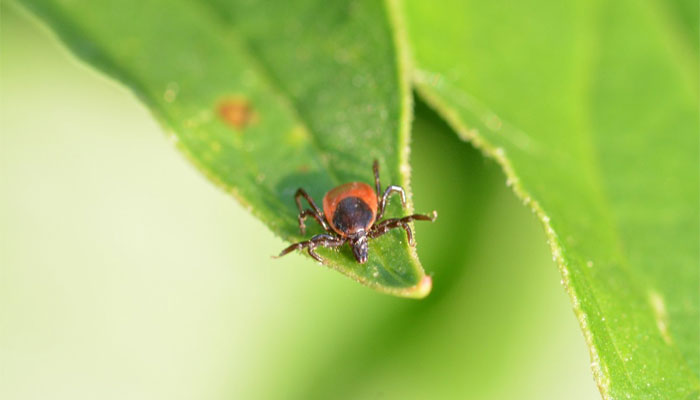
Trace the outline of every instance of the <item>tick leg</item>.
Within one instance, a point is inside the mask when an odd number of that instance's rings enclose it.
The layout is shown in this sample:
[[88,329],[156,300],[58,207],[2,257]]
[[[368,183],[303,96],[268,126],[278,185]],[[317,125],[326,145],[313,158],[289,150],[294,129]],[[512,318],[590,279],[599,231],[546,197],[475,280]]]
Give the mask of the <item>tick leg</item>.
[[380,220],[383,215],[388,198],[392,194],[397,192],[400,196],[402,205],[405,209],[406,205],[406,197],[405,192],[403,188],[399,186],[392,185],[387,187],[384,193],[379,202],[379,207],[377,215],[376,220]]
[[308,247],[308,254],[313,258],[319,262],[323,263],[323,260],[314,250],[317,246],[333,248],[338,247],[344,244],[346,240],[342,238],[327,234],[320,234],[316,235],[309,240],[310,243]]
[[301,234],[304,235],[305,233],[305,225],[304,220],[309,216],[313,217],[325,230],[329,230],[325,220],[322,216],[320,217],[315,211],[308,209],[300,212],[298,218]]
[[323,262],[323,259],[313,250],[318,246],[332,248],[342,246],[346,241],[346,239],[327,234],[319,234],[308,240],[292,244],[283,250],[276,258],[281,257],[293,251],[298,250],[307,249],[308,254],[318,262]]
[[392,229],[399,228],[399,227],[403,228],[406,232],[409,243],[412,247],[414,244],[413,235],[408,223],[403,221],[397,218],[398,219],[388,219],[383,221],[379,224],[375,225],[372,229],[369,234],[370,238],[375,238],[381,236],[385,234]]
[[381,190],[381,188],[379,176],[379,165],[378,160],[375,159],[373,163],[373,169],[375,180],[375,184],[377,200],[380,204],[381,200],[380,196]]
[[[295,195],[295,201],[298,207],[299,211],[298,221],[301,233],[303,236],[305,233],[305,225],[304,221],[306,217],[311,216],[327,231],[330,229],[322,213],[311,197],[307,194],[305,190],[299,187]],[[301,202],[301,197],[307,200],[310,205],[312,209],[303,210]]]
[[375,180],[375,185],[378,204],[378,208],[377,215],[375,220],[380,220],[383,215],[387,201],[388,197],[393,193],[399,193],[401,198],[402,205],[405,209],[406,205],[406,198],[405,193],[402,187],[393,185],[389,186],[384,192],[380,198],[381,188],[379,176],[379,162],[375,159],[373,164],[373,168]]
[[408,241],[411,246],[414,246],[415,244],[412,232],[410,228],[409,223],[416,220],[425,221],[435,221],[437,214],[434,210],[431,215],[415,214],[405,217],[385,220],[375,225],[369,233],[370,238],[375,238],[380,236],[395,228],[403,228],[406,232]]

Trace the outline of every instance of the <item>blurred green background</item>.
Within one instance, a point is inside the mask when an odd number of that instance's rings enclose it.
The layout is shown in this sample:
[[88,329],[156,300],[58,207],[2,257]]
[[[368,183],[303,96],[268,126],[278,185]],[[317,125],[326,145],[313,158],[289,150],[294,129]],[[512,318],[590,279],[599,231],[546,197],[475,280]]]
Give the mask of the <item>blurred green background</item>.
[[215,188],[174,149],[146,110],[124,88],[75,61],[44,28],[18,10],[3,4],[0,37],[1,218],[0,347],[3,368],[0,399],[90,398],[109,399],[326,399],[414,399],[437,398],[501,399],[599,399],[590,371],[587,350],[538,222],[514,197],[498,167],[454,135],[426,106],[417,103],[412,149],[414,203],[417,211],[439,210],[438,223],[417,225],[418,252],[435,285],[431,296],[419,302],[376,293],[297,254],[276,260],[269,258],[285,245],[229,196]]

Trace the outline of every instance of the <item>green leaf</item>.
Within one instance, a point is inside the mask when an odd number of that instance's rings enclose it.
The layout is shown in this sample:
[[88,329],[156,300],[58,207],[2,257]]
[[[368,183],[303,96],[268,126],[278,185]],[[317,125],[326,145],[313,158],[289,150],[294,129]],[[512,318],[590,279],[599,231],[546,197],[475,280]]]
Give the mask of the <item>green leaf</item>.
[[405,2],[404,14],[416,67],[414,78],[419,94],[435,108],[465,140],[469,140],[501,164],[515,192],[542,220],[590,351],[595,379],[604,398],[681,399],[698,397],[700,366],[699,230],[697,37],[686,32],[697,32],[697,11],[688,30],[664,3],[627,0],[609,2],[493,1],[452,1],[433,4],[416,0]]
[[[372,160],[380,159],[383,186],[393,184],[408,187],[408,129],[410,117],[410,93],[401,48],[397,47],[386,5],[372,0],[331,2],[311,1],[291,5],[286,2],[166,1],[109,0],[101,2],[65,0],[24,0],[25,5],[43,19],[78,56],[130,88],[164,126],[184,153],[213,181],[232,194],[275,232],[288,241],[300,241],[322,231],[309,219],[307,236],[300,236],[293,193],[303,186],[319,205],[325,192],[338,184],[353,181],[372,182]],[[355,261],[347,245],[339,252],[321,249],[326,265],[373,289],[401,296],[424,297],[430,290],[430,278],[425,275],[413,248],[408,245],[404,233],[397,230],[371,242],[368,262],[364,266]],[[404,212],[395,199],[388,209],[387,216],[399,215]],[[277,254],[281,249],[274,248],[268,254]]]

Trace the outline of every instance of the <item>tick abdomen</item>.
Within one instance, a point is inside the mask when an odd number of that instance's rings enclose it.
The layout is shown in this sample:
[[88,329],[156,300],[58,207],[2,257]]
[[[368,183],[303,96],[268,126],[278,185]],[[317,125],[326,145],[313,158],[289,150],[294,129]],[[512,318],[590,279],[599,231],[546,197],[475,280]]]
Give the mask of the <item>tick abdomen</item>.
[[337,187],[331,190],[324,196],[323,203],[323,209],[326,219],[334,230],[343,236],[351,235],[361,230],[368,231],[374,222],[377,210],[377,196],[371,186],[361,182],[352,182]]
[[351,235],[361,230],[367,231],[373,222],[374,214],[363,200],[357,197],[346,197],[337,204],[332,220],[333,227],[347,235]]

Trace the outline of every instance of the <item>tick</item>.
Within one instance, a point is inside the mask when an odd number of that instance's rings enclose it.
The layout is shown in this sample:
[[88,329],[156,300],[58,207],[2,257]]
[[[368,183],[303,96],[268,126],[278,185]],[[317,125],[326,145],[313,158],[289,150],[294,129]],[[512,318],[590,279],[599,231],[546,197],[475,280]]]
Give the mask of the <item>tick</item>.
[[[301,234],[305,234],[306,229],[304,221],[308,217],[312,217],[322,226],[326,233],[315,235],[311,239],[293,244],[283,250],[278,257],[283,256],[295,250],[307,249],[309,255],[319,262],[324,260],[313,250],[318,247],[338,248],[347,242],[352,249],[355,259],[360,263],[366,263],[368,255],[368,241],[382,235],[395,228],[404,228],[410,245],[415,246],[412,232],[409,223],[414,220],[435,221],[437,214],[434,210],[431,215],[415,214],[400,218],[382,219],[389,196],[395,193],[400,195],[402,206],[406,208],[406,197],[404,189],[399,186],[391,185],[381,194],[378,163],[375,159],[373,166],[375,189],[363,182],[351,182],[336,187],[327,192],[323,199],[323,213],[303,188],[299,188],[294,197],[299,210],[298,220]],[[304,210],[300,199],[305,198],[311,208]]]

